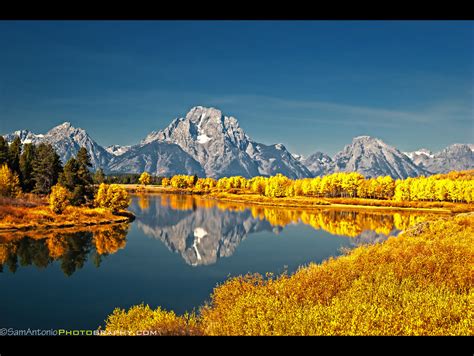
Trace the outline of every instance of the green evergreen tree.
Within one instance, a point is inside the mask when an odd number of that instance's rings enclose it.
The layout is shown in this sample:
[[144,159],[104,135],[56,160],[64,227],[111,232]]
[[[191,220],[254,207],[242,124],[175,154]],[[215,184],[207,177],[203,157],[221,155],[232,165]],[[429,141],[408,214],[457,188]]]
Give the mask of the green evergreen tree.
[[0,165],[1,167],[4,163],[8,163],[8,145],[3,136],[0,135]]
[[[72,156],[67,162],[64,167],[63,171],[59,176],[59,183],[67,189],[72,193],[73,193],[77,185],[81,184],[78,176],[79,162]],[[70,200],[72,205],[77,205],[80,197],[73,195]]]
[[76,155],[76,159],[79,165],[77,173],[79,182],[77,186],[76,184],[74,195],[78,194],[78,203],[81,204],[93,199],[93,181],[91,173],[88,167],[92,167],[90,156],[86,149],[83,147],[81,147]]
[[36,158],[33,164],[33,178],[35,182],[34,192],[41,194],[49,194],[52,186],[56,184],[60,173],[62,170],[60,159],[51,144],[42,143],[37,146]]
[[33,164],[35,160],[35,156],[36,148],[33,144],[29,143],[24,145],[22,155],[21,153],[19,161],[20,177],[20,181],[22,188],[23,192],[30,192],[34,189],[35,182],[33,179]]
[[102,169],[100,168],[98,169],[97,169],[94,175],[93,180],[95,184],[100,184],[105,182],[105,175]]
[[19,175],[20,175],[20,173],[19,162],[22,148],[22,144],[20,139],[17,135],[10,145],[8,151],[8,164],[11,170],[15,173]]

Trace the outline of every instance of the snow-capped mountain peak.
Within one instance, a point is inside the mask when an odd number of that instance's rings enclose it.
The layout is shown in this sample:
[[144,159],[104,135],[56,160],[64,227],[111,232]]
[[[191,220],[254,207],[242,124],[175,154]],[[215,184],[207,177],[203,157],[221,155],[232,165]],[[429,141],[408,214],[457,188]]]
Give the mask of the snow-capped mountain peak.
[[176,144],[201,164],[205,171],[207,176],[216,177],[239,175],[249,177],[257,175],[268,175],[281,173],[296,177],[303,177],[311,175],[306,168],[290,155],[286,158],[287,150],[283,144],[268,146],[253,142],[240,126],[239,122],[235,117],[224,115],[221,110],[212,107],[194,106],[184,117],[175,119],[165,129],[150,133],[141,143],[145,144],[156,141]]
[[430,158],[434,157],[433,152],[425,148],[421,148],[421,149],[415,151],[409,152],[402,152],[406,155],[411,159],[417,164],[419,163],[415,162],[419,159],[419,156],[422,156]]

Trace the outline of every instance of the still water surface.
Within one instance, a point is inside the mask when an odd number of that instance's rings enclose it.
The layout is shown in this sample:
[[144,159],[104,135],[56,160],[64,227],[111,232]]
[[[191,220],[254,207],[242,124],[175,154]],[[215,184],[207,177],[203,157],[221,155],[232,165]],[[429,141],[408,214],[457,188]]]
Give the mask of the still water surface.
[[307,212],[296,210],[231,205],[189,196],[169,195],[134,196],[130,208],[136,215],[136,220],[127,226],[101,227],[86,231],[34,236],[0,236],[0,327],[22,328],[93,329],[104,324],[104,319],[117,307],[125,308],[143,302],[153,307],[160,306],[181,313],[199,306],[207,300],[214,287],[228,277],[253,272],[292,272],[302,265],[323,260],[341,254],[341,248],[351,248],[363,243],[377,243],[397,233],[420,217],[410,215],[385,215],[337,211]]

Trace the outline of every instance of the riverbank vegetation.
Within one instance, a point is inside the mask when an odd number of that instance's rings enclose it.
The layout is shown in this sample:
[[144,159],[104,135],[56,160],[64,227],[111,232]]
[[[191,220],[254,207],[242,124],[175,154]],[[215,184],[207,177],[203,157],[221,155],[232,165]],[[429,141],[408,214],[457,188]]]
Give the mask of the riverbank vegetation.
[[178,175],[162,180],[162,186],[170,186],[174,188],[189,189],[198,192],[207,192],[214,191],[232,193],[251,193],[269,197],[283,198],[288,197],[346,198],[354,198],[388,200],[399,202],[405,201],[452,202],[462,202],[469,203],[474,202],[474,170],[462,172],[454,172],[444,175],[440,174],[427,177],[420,177],[395,180],[389,176],[373,178],[366,178],[357,172],[347,173],[335,173],[321,177],[292,180],[280,174],[270,177],[256,177],[249,179],[239,176],[221,178],[217,180],[210,178],[198,178],[194,176]]
[[118,308],[106,319],[105,331],[111,334],[115,331],[127,331],[132,334],[148,330],[164,335],[473,335],[474,325],[472,262],[474,258],[474,213],[439,218],[417,224],[397,237],[393,237],[380,244],[361,246],[340,257],[329,259],[320,264],[312,264],[302,267],[292,275],[266,276],[255,274],[231,278],[214,289],[209,301],[195,313],[178,316],[174,313],[141,305],[125,310]]
[[128,191],[139,193],[149,192],[205,195],[212,198],[221,200],[287,207],[347,206],[356,207],[374,207],[401,209],[425,209],[456,213],[474,211],[474,170],[428,176],[395,180],[388,176],[373,178],[364,178],[360,173],[336,173],[322,177],[300,179],[292,180],[280,174],[272,177],[256,177],[249,179],[239,176],[222,178],[218,180],[188,175],[178,175],[168,178],[163,178],[160,185],[123,185]]
[[104,180],[103,174],[99,169],[93,176],[90,170],[92,166],[88,152],[84,147],[79,149],[76,156],[69,159],[63,167],[52,145],[44,143],[38,145],[28,144],[22,145],[18,136],[8,147],[4,139],[0,136],[0,231],[36,228],[48,228],[65,227],[73,225],[82,226],[112,222],[122,222],[127,221],[131,218],[131,214],[124,211],[130,202],[128,192],[119,186],[114,184],[109,185],[99,182]]

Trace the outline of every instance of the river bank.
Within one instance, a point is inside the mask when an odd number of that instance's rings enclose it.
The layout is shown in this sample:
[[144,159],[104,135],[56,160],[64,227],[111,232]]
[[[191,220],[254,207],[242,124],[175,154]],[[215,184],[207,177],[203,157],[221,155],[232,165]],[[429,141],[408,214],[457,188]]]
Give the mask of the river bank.
[[274,198],[246,192],[234,193],[222,192],[215,189],[208,191],[187,188],[181,189],[180,188],[132,184],[121,184],[120,186],[124,188],[131,193],[138,194],[148,193],[153,194],[175,194],[198,195],[202,197],[226,202],[245,203],[267,206],[278,207],[313,209],[329,209],[373,210],[390,211],[402,211],[425,212],[445,214],[462,213],[474,211],[474,204],[445,202],[413,201],[401,201],[355,198],[330,198],[308,197],[294,197]]
[[68,206],[62,214],[54,214],[47,205],[25,206],[0,205],[0,233],[34,230],[42,230],[72,228],[88,227],[89,226],[125,223],[133,221],[134,216],[130,211],[122,210],[115,214],[108,210],[101,208],[78,207]]

